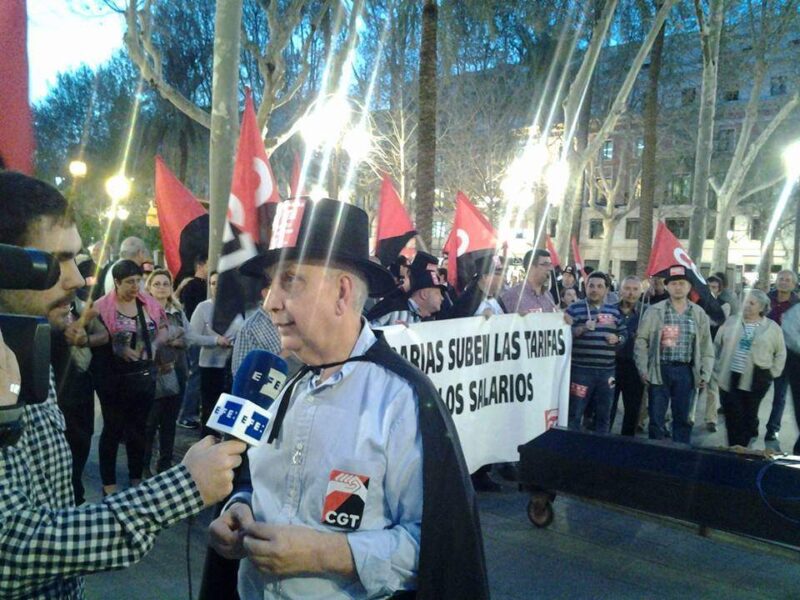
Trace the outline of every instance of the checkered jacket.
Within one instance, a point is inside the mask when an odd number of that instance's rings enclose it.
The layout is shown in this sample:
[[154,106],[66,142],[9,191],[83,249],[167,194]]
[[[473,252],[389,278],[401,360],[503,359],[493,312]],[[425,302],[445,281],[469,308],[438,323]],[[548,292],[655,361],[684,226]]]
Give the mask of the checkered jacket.
[[150,550],[159,531],[201,510],[203,501],[185,466],[177,466],[122,493],[112,495],[100,503],[75,508],[71,479],[71,455],[64,437],[65,420],[57,403],[52,371],[47,402],[25,407],[25,431],[17,445],[0,450],[0,598],[79,599],[85,597],[82,575],[131,565]]

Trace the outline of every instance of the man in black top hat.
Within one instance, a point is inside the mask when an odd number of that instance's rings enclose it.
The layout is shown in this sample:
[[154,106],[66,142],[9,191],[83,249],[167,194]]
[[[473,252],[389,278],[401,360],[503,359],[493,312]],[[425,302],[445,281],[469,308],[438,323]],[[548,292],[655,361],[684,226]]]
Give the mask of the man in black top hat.
[[482,257],[474,262],[475,272],[471,281],[460,296],[455,301],[452,308],[446,314],[446,318],[457,318],[481,315],[489,317],[494,314],[502,314],[506,312],[505,307],[497,295],[502,288],[503,280],[503,266],[502,259],[496,254]]
[[690,412],[692,398],[696,389],[703,389],[709,382],[713,367],[715,355],[710,333],[709,319],[704,310],[688,298],[691,289],[690,276],[685,265],[674,265],[664,272],[668,299],[651,306],[643,316],[637,332],[634,356],[636,365],[643,383],[649,385],[649,438],[661,439],[665,436],[664,423],[667,408],[671,407],[673,420],[672,438],[676,442],[690,444],[692,425]]
[[[355,206],[325,199],[314,202],[302,199],[282,202],[276,212],[270,249],[241,266],[242,273],[267,270],[273,281],[265,306],[280,334],[282,347],[306,365],[286,386],[272,409],[274,416],[267,428],[267,443],[249,451],[249,467],[230,502],[210,527],[212,546],[224,557],[244,559],[239,569],[238,590],[241,600],[275,595],[291,598],[324,597],[384,597],[415,590],[417,598],[487,598],[488,593],[477,509],[455,427],[433,384],[420,372],[398,356],[360,315],[366,296],[383,294],[395,284],[387,269],[368,260],[368,215]],[[230,597],[224,590],[211,597]]]
[[442,306],[446,285],[439,279],[437,267],[438,260],[433,256],[421,251],[416,254],[408,272],[409,288],[405,295],[394,295],[377,304],[366,316],[372,327],[379,327],[397,324],[404,324],[408,325],[419,322],[438,313]]

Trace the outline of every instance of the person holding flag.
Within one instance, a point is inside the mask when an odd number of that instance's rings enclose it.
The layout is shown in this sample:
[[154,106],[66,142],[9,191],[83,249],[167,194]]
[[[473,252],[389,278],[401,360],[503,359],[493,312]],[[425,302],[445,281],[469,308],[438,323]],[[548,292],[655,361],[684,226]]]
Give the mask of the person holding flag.
[[669,299],[654,305],[643,315],[636,338],[634,356],[636,365],[643,383],[650,386],[649,401],[649,439],[663,439],[665,434],[664,424],[667,408],[671,407],[673,420],[673,441],[681,443],[690,444],[692,424],[690,415],[692,399],[696,389],[702,389],[709,382],[714,364],[715,355],[710,333],[710,323],[706,312],[688,298],[692,288],[688,269],[682,265],[673,265],[664,274]]
[[522,315],[532,312],[555,312],[557,308],[548,288],[548,284],[553,266],[550,253],[544,249],[528,250],[523,259],[523,265],[526,271],[526,280],[506,291],[501,298],[503,304],[509,312],[517,312]]
[[587,279],[587,296],[585,301],[572,304],[565,313],[572,318],[573,347],[570,381],[569,425],[570,429],[580,429],[584,412],[588,404],[593,403],[595,408],[595,432],[608,434],[610,426],[610,414],[615,387],[615,363],[617,351],[625,344],[626,332],[618,307],[604,302],[608,289],[608,282],[605,274],[594,270]]

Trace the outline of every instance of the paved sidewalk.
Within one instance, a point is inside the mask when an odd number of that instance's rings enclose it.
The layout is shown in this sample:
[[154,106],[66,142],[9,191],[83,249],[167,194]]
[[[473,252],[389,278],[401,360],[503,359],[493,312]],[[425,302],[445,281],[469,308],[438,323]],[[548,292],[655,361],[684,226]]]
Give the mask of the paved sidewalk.
[[[554,504],[555,520],[548,529],[535,529],[527,519],[528,496],[505,483],[503,493],[481,493],[479,499],[492,596],[496,600],[563,599],[708,599],[735,600],[800,598],[800,555],[798,551],[714,531],[707,537],[701,537],[692,525],[567,497],[558,497]],[[90,600],[188,600],[188,592],[185,542],[190,530],[191,566],[195,599],[198,593],[205,550],[205,529],[211,515],[206,510],[190,526],[183,522],[160,535],[151,553],[130,569],[87,577],[87,593]],[[693,438],[698,445],[711,446],[723,445],[725,438],[723,418],[718,433],[710,434],[698,423]],[[789,450],[798,434],[790,401],[783,418],[782,447]],[[86,476],[90,502],[100,499],[96,448],[92,453]],[[179,442],[184,449],[194,439],[192,433],[180,429]],[[761,424],[766,422],[771,405],[769,396],[761,405]],[[125,460],[123,447],[119,457],[120,475]],[[763,447],[763,426],[757,447]],[[101,431],[99,418],[95,432]]]

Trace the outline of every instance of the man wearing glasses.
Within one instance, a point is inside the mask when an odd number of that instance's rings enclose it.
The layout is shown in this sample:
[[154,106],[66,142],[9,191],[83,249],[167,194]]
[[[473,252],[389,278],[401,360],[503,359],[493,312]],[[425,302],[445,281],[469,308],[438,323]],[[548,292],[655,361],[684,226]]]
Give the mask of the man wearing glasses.
[[553,266],[550,254],[547,250],[538,249],[528,251],[524,257],[523,264],[527,274],[526,279],[521,283],[513,287],[503,294],[501,299],[508,312],[516,312],[522,315],[532,312],[556,312],[556,306],[552,296],[549,291],[549,283]]

